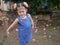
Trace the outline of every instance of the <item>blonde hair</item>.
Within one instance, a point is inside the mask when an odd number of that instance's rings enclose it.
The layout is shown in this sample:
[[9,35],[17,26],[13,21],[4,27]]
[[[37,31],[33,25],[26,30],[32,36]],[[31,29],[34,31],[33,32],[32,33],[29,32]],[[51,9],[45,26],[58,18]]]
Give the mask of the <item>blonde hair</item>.
[[15,2],[14,4],[14,9],[16,9],[17,8],[17,4]]
[[23,2],[23,4],[27,9],[28,7],[28,3],[27,2]]

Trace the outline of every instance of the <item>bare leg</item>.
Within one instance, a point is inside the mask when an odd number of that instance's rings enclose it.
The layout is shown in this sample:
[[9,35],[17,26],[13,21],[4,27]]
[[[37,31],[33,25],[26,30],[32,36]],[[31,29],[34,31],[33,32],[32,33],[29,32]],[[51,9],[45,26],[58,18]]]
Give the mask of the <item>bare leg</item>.
[[28,44],[29,43],[25,44],[28,45]]

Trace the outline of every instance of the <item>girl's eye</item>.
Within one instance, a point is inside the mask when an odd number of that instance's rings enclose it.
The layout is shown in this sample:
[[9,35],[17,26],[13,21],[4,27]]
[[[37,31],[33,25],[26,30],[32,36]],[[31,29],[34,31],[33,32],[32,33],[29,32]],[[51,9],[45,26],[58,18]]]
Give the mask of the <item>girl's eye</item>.
[[24,12],[23,10],[22,12]]
[[21,13],[25,11],[20,11],[22,12],[18,12]]

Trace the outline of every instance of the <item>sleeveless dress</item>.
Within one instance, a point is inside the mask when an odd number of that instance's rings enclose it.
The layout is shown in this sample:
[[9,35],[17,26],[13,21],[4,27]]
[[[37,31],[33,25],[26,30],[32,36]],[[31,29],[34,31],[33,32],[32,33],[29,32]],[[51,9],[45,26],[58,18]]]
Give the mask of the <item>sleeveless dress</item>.
[[26,45],[26,43],[29,43],[32,38],[32,34],[31,29],[32,31],[32,25],[29,14],[26,14],[26,18],[24,19],[19,16],[18,19],[19,20],[18,27],[18,33],[19,41],[20,45]]

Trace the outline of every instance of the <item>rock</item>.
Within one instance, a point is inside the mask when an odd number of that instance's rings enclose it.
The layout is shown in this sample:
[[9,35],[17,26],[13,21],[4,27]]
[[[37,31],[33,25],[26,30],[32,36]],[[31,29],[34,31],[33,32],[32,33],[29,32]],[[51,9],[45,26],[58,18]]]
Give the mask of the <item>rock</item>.
[[34,38],[31,40],[34,42],[37,40]]

